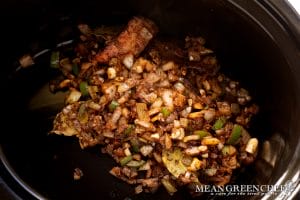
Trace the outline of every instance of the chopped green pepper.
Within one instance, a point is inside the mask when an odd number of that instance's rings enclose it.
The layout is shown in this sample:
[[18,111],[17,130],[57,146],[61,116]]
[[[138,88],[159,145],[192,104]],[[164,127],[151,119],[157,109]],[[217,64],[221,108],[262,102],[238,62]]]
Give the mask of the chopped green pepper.
[[138,153],[140,151],[139,148],[139,143],[138,139],[134,138],[133,137],[130,141],[132,148],[133,152]]
[[196,136],[197,134],[200,138],[198,139],[201,139],[206,136],[207,136],[211,134],[205,130],[196,130],[193,132]]
[[51,55],[50,62],[50,66],[53,68],[59,68],[59,55],[60,55],[59,51],[53,51]]
[[127,156],[121,159],[120,162],[121,166],[123,166],[127,164],[128,162],[132,160],[132,156],[130,155],[131,156]]
[[83,96],[88,96],[89,95],[88,88],[88,83],[86,81],[82,81],[79,86],[80,90],[80,92],[81,92]]
[[161,112],[163,115],[163,117],[168,117],[171,113],[171,111],[166,107],[162,107]]
[[116,101],[115,100],[111,101],[111,103],[109,105],[109,111],[112,112],[119,106],[119,103]]
[[133,167],[137,168],[140,167],[145,164],[145,161],[143,160],[138,161],[134,160],[129,161],[126,165],[126,166]]
[[242,132],[242,126],[235,124],[233,128],[230,136],[226,143],[229,144],[233,145],[236,144],[236,143],[240,137]]
[[218,130],[222,128],[223,128],[224,125],[226,121],[227,120],[223,117],[219,117],[221,118],[217,119],[212,128],[214,130]]
[[78,76],[79,72],[79,68],[77,64],[78,63],[73,63],[72,67],[72,71],[74,75]]
[[129,126],[125,129],[124,133],[127,137],[134,129],[136,127],[132,124],[129,124],[131,125],[127,125]]

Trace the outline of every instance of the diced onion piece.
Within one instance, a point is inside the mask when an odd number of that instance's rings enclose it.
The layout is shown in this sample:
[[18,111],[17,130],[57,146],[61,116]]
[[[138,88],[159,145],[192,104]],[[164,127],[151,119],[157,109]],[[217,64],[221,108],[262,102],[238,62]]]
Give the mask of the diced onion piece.
[[163,102],[161,98],[158,98],[152,103],[151,108],[160,108],[162,106]]
[[212,88],[211,87],[208,81],[206,80],[202,82],[203,85],[206,91],[208,91]]
[[192,106],[193,104],[193,99],[188,99],[188,106]]
[[148,62],[147,60],[143,58],[140,58],[136,60],[131,68],[131,70],[136,72],[137,73],[142,73],[144,69]]
[[163,178],[162,180],[161,178],[161,181],[164,186],[169,194],[172,195],[176,192],[177,192],[177,190],[171,183],[168,179]]
[[161,110],[161,109],[157,107],[155,108],[150,109],[148,113],[149,115],[150,116],[151,116],[160,112]]
[[187,107],[183,110],[181,112],[181,116],[186,118],[186,116],[187,118],[190,112],[191,114],[192,109],[193,108],[189,106]]
[[150,137],[154,139],[157,139],[157,141],[160,137],[159,133],[154,133],[153,135],[152,133]]
[[157,98],[157,94],[153,92],[152,92],[148,94],[146,94],[142,97],[148,102],[151,103],[155,102],[155,101]]
[[125,107],[123,108],[122,109],[122,115],[126,118],[128,118],[130,113],[130,111]]
[[209,176],[214,176],[216,174],[217,170],[218,169],[212,168],[208,168],[210,169],[205,169],[205,174]]
[[202,104],[200,103],[194,103],[193,106],[194,109],[199,109],[197,110],[202,109],[204,108]]
[[161,163],[162,162],[162,158],[161,155],[155,152],[154,151],[153,155],[155,159],[158,163]]
[[92,99],[97,99],[98,97],[97,93],[98,91],[98,87],[96,86],[88,86],[88,90],[89,94],[90,95]]
[[258,145],[258,139],[256,138],[251,138],[248,142],[246,146],[246,147],[245,151],[251,154],[254,154],[256,152]]
[[189,122],[187,118],[180,118],[180,125],[185,128],[189,126],[188,125]]
[[151,119],[151,123],[152,122],[158,121],[163,119],[163,115],[164,114],[160,113],[158,114]]
[[194,146],[190,147],[189,147],[183,151],[188,155],[193,156],[200,154],[200,151],[198,147]]
[[117,90],[116,85],[109,83],[104,83],[103,85],[102,83],[102,87],[101,85],[103,93],[105,93],[109,98],[113,98],[114,97]]
[[182,140],[184,138],[185,134],[185,132],[183,128],[173,128],[172,131],[171,138],[177,140]]
[[178,83],[175,83],[174,87],[177,91],[182,92],[186,89],[185,88],[184,85],[180,82],[176,82]]
[[135,194],[141,194],[139,193],[143,192],[143,186],[141,185],[139,185],[135,187]]
[[194,119],[199,118],[203,116],[203,112],[194,112],[189,114],[188,113],[188,118]]
[[216,138],[212,137],[204,137],[201,142],[202,145],[213,146],[214,145],[218,145],[220,142],[220,140]]
[[116,124],[120,118],[122,113],[122,111],[120,107],[117,107],[114,111],[111,118],[111,122],[114,124]]
[[208,147],[204,145],[200,145],[199,147],[198,145],[198,148],[200,152],[204,152],[207,151]]
[[80,92],[73,88],[71,88],[70,91],[69,95],[67,96],[66,101],[67,104],[71,104],[76,102],[80,99],[81,95],[81,92]]
[[138,117],[139,120],[149,122],[150,120],[149,114],[148,113],[147,104],[145,103],[136,103],[136,109]]
[[183,142],[186,142],[194,140],[200,140],[201,137],[198,135],[187,135],[189,136],[185,136],[183,139]]
[[133,68],[133,70],[137,73],[143,73],[144,68],[142,67],[144,66],[139,65],[135,65]]
[[172,145],[172,141],[171,138],[167,132],[165,135],[165,145],[166,149],[171,149]]
[[104,130],[102,134],[104,137],[110,138],[114,138],[114,133],[110,131],[106,130]]
[[187,168],[189,171],[197,171],[202,167],[203,163],[197,158],[193,158],[191,165]]
[[126,165],[126,166],[136,168],[140,167],[144,165],[145,165],[145,161],[143,160],[138,161],[134,160],[129,161]]
[[150,74],[149,72],[145,78],[145,81],[150,84],[153,84],[157,82],[161,79],[161,77],[155,73],[151,72]]
[[141,166],[138,170],[141,171],[146,171],[151,169],[150,162],[147,162],[142,165]]
[[153,147],[150,145],[145,145],[141,147],[140,150],[140,151],[143,156],[147,156],[153,151]]
[[59,88],[62,89],[68,87],[71,83],[72,81],[70,79],[66,79],[62,81],[59,83]]
[[168,62],[163,65],[162,64],[162,69],[163,71],[167,71],[173,69],[174,69],[175,65],[173,61],[170,61]]
[[173,94],[172,90],[164,90],[162,94],[163,101],[166,106],[170,108],[173,108]]
[[208,158],[209,157],[208,153],[205,153],[201,155],[203,159],[204,158]]
[[130,152],[129,148],[125,148],[124,153],[126,156],[131,156],[131,152]]
[[204,118],[205,120],[210,122],[211,121],[214,119],[216,113],[215,110],[211,109],[207,110],[204,112]]
[[76,129],[72,127],[71,127],[64,123],[63,126],[64,127],[60,130],[54,130],[50,132],[53,133],[54,133],[58,135],[71,136],[77,135],[78,133]]
[[132,54],[129,54],[125,56],[123,60],[123,64],[129,69],[131,69],[131,67],[132,67],[134,62],[134,58]]
[[223,143],[219,143],[217,146],[218,151],[219,150],[222,150],[224,146],[224,144]]
[[223,115],[230,115],[231,113],[231,109],[230,105],[226,102],[217,102],[217,106],[220,114]]
[[126,91],[130,90],[130,88],[128,84],[126,83],[121,83],[118,87],[117,91],[120,93],[126,92]]
[[173,121],[174,127],[175,128],[180,128],[181,127],[180,122],[179,120],[175,120]]
[[174,92],[174,96],[173,94],[174,97],[173,102],[174,106],[183,108],[185,106],[186,102],[186,96],[184,96],[184,95],[177,92]]
[[133,122],[136,122],[134,123],[148,129],[155,129],[154,125],[152,123],[144,121],[137,119]]
[[107,74],[109,79],[113,79],[116,78],[116,71],[113,67],[109,67],[107,70]]
[[96,110],[100,110],[101,108],[102,107],[98,104],[92,101],[89,101],[87,105],[88,105],[89,108]]

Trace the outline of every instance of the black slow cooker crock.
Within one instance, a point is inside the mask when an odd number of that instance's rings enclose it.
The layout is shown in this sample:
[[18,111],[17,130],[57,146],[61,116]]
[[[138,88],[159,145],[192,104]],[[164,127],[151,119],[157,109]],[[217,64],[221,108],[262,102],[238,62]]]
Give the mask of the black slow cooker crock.
[[[125,24],[134,14],[148,17],[156,22],[160,28],[160,33],[171,36],[183,36],[189,33],[205,37],[208,46],[215,51],[223,72],[232,78],[240,81],[243,86],[248,89],[260,107],[259,115],[254,119],[250,132],[260,139],[259,153],[258,158],[252,166],[237,174],[233,180],[234,184],[288,185],[287,190],[263,195],[231,196],[232,199],[294,199],[300,189],[299,179],[300,175],[300,24],[299,17],[285,0],[280,0],[156,0],[141,1],[137,0],[119,1],[115,0],[105,1],[87,0],[83,1],[33,0],[12,0],[1,2],[1,71],[1,146],[0,150],[1,162],[1,185],[5,185],[6,190],[24,199],[179,199],[191,199],[185,189],[170,197],[161,187],[156,194],[132,195],[133,188],[111,176],[108,172],[114,163],[108,156],[99,154],[99,148],[82,151],[75,139],[47,135],[51,128],[53,117],[63,105],[62,96],[49,94],[48,82],[54,75],[49,68],[49,53],[58,45],[67,45],[74,40],[77,24],[82,22],[94,25]],[[20,68],[18,58],[28,53],[35,57],[35,65],[29,68]],[[81,181],[73,181],[72,172],[77,166],[85,172]],[[217,197],[205,194],[199,198],[218,199]],[[2,198],[10,198],[3,194]]]

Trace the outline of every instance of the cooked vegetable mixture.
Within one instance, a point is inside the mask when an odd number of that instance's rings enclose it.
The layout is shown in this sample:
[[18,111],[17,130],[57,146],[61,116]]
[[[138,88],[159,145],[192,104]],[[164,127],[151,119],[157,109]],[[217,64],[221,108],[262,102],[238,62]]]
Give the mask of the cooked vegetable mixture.
[[78,27],[81,33],[80,38],[72,54],[65,55],[64,51],[53,51],[51,58],[51,67],[62,70],[63,78],[50,82],[50,90],[54,92],[67,89],[66,105],[56,117],[51,133],[68,136],[76,136],[82,149],[98,145],[102,147],[102,152],[110,155],[116,162],[116,166],[109,171],[112,175],[130,184],[135,185],[135,193],[156,191],[159,186],[163,185],[170,194],[175,193],[179,187],[186,186],[195,193],[195,186],[205,184],[224,185],[229,182],[234,170],[253,162],[257,154],[258,140],[250,136],[247,130],[252,116],[258,112],[258,107],[251,102],[251,97],[246,89],[242,88],[239,82],[230,79],[218,71],[219,65],[212,50],[205,47],[205,40],[200,37],[187,36],[183,41],[156,36],[158,28],[151,20],[141,17],[133,17],[123,30],[119,28],[92,28],[82,23]]

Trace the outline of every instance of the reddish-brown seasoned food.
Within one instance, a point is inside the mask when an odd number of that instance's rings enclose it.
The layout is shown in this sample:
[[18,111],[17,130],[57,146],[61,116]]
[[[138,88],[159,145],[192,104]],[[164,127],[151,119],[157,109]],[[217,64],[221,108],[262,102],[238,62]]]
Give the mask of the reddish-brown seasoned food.
[[219,65],[212,50],[206,48],[204,39],[200,37],[186,37],[184,46],[180,46],[180,42],[166,41],[154,36],[158,30],[153,22],[145,18],[137,17],[131,20],[125,30],[103,48],[99,47],[97,37],[93,38],[94,32],[87,26],[81,25],[82,41],[76,49],[75,57],[61,57],[56,63],[63,73],[64,79],[52,82],[50,87],[54,91],[58,89],[68,88],[69,92],[66,98],[66,105],[55,118],[52,133],[68,136],[76,136],[82,149],[100,144],[103,152],[109,154],[116,162],[116,166],[111,169],[110,173],[120,179],[136,186],[135,193],[153,192],[162,184],[170,194],[175,193],[179,187],[185,185],[192,190],[198,185],[208,184],[225,185],[230,181],[233,171],[254,161],[257,153],[258,140],[251,137],[247,130],[252,116],[258,112],[258,107],[251,102],[251,97],[246,89],[242,88],[239,82],[232,80],[218,71]]

